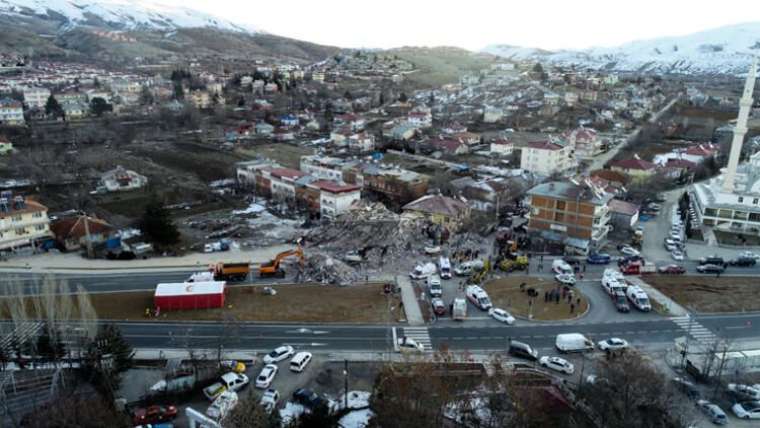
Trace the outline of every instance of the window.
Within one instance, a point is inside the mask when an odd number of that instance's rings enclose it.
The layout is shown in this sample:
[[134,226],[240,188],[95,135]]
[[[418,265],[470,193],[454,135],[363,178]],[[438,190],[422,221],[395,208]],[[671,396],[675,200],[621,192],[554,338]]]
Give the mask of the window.
[[557,201],[556,204],[556,209],[564,211],[566,209],[566,205],[565,201]]
[[43,224],[39,224],[35,226],[35,228],[37,231],[41,231],[45,229],[45,225]]
[[12,217],[12,221],[17,222],[21,221],[22,220],[22,216],[20,215],[16,215]]
[[738,197],[738,202],[741,203],[743,203],[744,198],[741,196]]
[[42,216],[42,212],[35,212],[34,214],[33,212],[33,217],[36,218],[41,218]]
[[758,198],[754,198],[752,203],[754,204],[752,205],[757,205],[758,203]]
[[25,235],[27,232],[25,228],[19,228],[15,230],[17,236],[18,235]]

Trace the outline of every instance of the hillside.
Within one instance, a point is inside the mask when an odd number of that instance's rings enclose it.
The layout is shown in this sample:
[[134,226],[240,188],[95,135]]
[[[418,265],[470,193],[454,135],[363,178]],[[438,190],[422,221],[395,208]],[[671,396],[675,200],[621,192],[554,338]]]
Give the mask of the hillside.
[[700,74],[739,74],[746,73],[752,57],[760,55],[760,23],[746,23],[713,29],[679,37],[668,37],[631,42],[613,48],[592,48],[587,50],[550,52],[537,49],[516,47],[508,45],[492,45],[485,48],[483,52],[515,60],[531,60],[599,69],[663,73]]
[[421,85],[438,86],[444,84],[457,82],[462,75],[470,72],[474,72],[486,67],[495,62],[497,58],[488,54],[477,53],[454,47],[403,47],[389,50],[386,53],[396,55],[400,58],[413,64],[418,71],[406,76],[410,80]]

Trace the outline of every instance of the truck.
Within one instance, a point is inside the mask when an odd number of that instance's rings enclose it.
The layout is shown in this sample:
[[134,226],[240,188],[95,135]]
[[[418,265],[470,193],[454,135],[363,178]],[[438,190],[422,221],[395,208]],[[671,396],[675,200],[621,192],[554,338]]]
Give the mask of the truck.
[[435,264],[429,261],[428,263],[417,265],[411,273],[410,271],[410,278],[416,280],[425,279],[431,275],[437,273],[437,268]]
[[637,260],[635,261],[631,261],[620,266],[620,270],[623,274],[628,275],[641,275],[648,274],[656,272],[656,264],[642,260]]
[[237,391],[243,388],[249,383],[249,379],[246,375],[233,372],[228,372],[221,376],[219,380],[203,389],[203,392],[207,399],[214,402],[220,395],[226,391]]
[[157,285],[154,294],[154,307],[158,308],[163,311],[168,310],[185,310],[198,309],[219,308],[224,306],[225,298],[225,290],[226,282],[222,281],[210,281],[205,282],[163,283]]
[[589,339],[580,333],[568,333],[564,334],[557,334],[555,345],[560,352],[577,352],[594,351],[594,343]]
[[499,262],[498,266],[500,270],[507,272],[512,272],[516,270],[525,270],[529,263],[527,256],[517,256],[513,259],[507,258]]
[[452,319],[456,321],[462,321],[466,318],[467,314],[467,301],[463,298],[455,298],[452,303],[452,307],[451,311],[452,315]]
[[633,306],[639,310],[645,312],[649,312],[652,308],[647,294],[638,286],[629,286],[626,290],[626,296]]
[[218,263],[211,266],[210,270],[213,274],[215,280],[220,281],[243,281],[249,276],[250,270],[250,265],[246,262],[239,263]]
[[452,276],[452,271],[450,261],[448,257],[441,256],[439,259],[439,265],[440,277],[443,279],[450,279]]

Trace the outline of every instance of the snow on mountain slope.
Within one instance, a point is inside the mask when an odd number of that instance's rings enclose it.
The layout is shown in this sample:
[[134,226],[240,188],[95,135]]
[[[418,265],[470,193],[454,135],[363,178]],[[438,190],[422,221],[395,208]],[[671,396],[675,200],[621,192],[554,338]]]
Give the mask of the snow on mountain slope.
[[66,21],[67,26],[75,26],[95,23],[99,20],[117,29],[131,30],[138,29],[169,30],[178,28],[207,27],[223,30],[254,33],[259,31],[200,12],[186,8],[165,5],[149,0],[0,0],[0,14],[23,16],[33,15]]
[[631,42],[612,48],[594,48],[578,51],[568,51],[548,52],[527,48],[518,48],[506,45],[493,45],[484,49],[485,52],[515,60],[533,60],[601,69],[601,68],[625,71],[644,71],[664,73],[668,72],[698,74],[698,73],[737,74],[746,73],[753,55],[760,56],[760,23],[745,23],[700,32],[680,37],[668,37]]

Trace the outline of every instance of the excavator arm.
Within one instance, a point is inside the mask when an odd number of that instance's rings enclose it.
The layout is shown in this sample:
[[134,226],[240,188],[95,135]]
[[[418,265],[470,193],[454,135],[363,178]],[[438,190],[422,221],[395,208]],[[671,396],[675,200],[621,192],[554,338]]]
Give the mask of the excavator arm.
[[302,248],[299,245],[296,249],[288,250],[280,253],[272,260],[259,266],[259,272],[260,276],[267,276],[278,275],[284,276],[284,271],[280,270],[280,264],[285,259],[292,256],[297,256],[302,267],[304,264],[304,256]]

